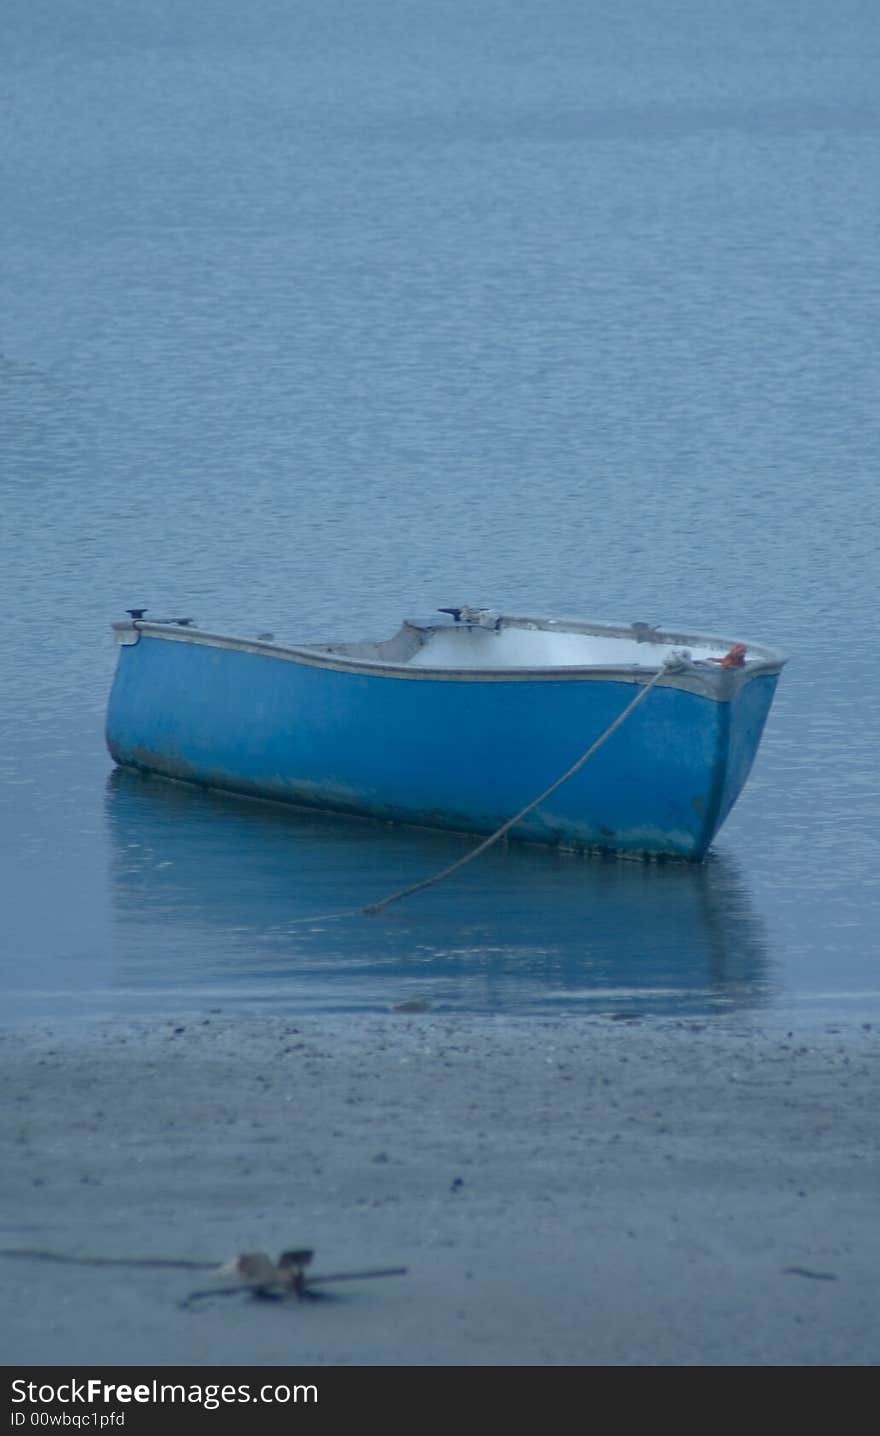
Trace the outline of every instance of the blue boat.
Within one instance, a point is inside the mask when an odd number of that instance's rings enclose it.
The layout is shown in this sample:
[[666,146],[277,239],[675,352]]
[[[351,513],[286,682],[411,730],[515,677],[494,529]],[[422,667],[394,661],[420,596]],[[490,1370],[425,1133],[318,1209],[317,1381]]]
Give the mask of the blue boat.
[[107,742],[113,760],[125,767],[213,789],[392,822],[489,834],[516,818],[509,834],[513,839],[648,858],[700,860],[735,802],[752,767],[784,659],[776,650],[706,635],[664,631],[650,625],[513,617],[465,606],[425,621],[407,621],[388,641],[297,644],[204,631],[187,619],[150,621],[140,609],[114,628],[120,654],[107,714]]

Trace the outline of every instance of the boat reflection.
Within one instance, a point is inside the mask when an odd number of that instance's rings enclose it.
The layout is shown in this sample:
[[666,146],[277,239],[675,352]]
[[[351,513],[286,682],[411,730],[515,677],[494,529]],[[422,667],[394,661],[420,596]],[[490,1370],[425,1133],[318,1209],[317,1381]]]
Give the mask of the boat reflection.
[[436,1010],[545,1014],[566,1009],[608,1015],[706,1015],[760,1004],[769,992],[764,936],[736,867],[727,856],[714,855],[702,866],[589,859],[523,846],[493,849],[453,878],[375,916],[338,917],[443,868],[473,846],[473,837],[393,827],[245,801],[115,769],[107,782],[106,811],[110,835],[117,985],[161,1001],[265,1006],[276,1012],[383,1010],[399,1002],[422,1001]]

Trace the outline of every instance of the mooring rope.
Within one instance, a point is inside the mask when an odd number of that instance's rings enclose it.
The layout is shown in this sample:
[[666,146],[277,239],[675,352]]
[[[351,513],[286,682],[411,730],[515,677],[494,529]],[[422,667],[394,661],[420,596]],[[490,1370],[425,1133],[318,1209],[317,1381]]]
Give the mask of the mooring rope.
[[75,1255],[42,1248],[2,1248],[0,1252],[0,1258],[25,1258],[31,1260],[100,1267],[155,1268],[194,1270],[214,1270],[221,1264],[215,1261],[156,1257],[115,1257],[87,1255]]
[[639,688],[639,692],[606,729],[559,778],[463,857],[431,876],[365,906],[322,916],[298,919],[292,919],[294,923],[319,922],[364,915],[377,915],[392,904],[443,881],[475,859],[499,841],[524,818],[579,772],[583,767],[644,701],[658,682],[670,672],[679,671],[688,666],[691,657],[685,652],[673,650],[650,680]]
[[364,914],[376,915],[391,904],[444,880],[472,861],[499,841],[518,823],[573,777],[626,720],[646,698],[653,687],[673,667],[680,667],[683,661],[679,655],[671,656],[610,725],[568,769],[546,789],[502,825],[469,853],[433,876],[407,887],[361,909]]

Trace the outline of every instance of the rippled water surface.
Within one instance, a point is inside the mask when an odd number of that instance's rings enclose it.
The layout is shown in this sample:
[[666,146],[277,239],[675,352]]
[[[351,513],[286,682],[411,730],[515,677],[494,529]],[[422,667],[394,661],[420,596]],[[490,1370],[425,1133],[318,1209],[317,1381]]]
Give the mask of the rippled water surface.
[[[861,0],[687,0],[586,5],[569,0],[386,0],[118,5],[109,0],[6,0],[0,72],[2,223],[0,227],[0,735],[3,997],[7,1016],[254,1004],[294,1011],[379,1007],[414,999],[457,1010],[880,1015],[877,591],[880,333],[880,11]],[[684,625],[766,641],[791,654],[751,781],[702,870],[585,861],[528,848],[494,851],[451,881],[378,918],[302,922],[377,898],[454,860],[469,840],[248,805],[111,772],[101,728],[115,657],[108,624],[130,606],[194,615],[207,626],[306,639],[388,636],[403,615],[457,602]]]

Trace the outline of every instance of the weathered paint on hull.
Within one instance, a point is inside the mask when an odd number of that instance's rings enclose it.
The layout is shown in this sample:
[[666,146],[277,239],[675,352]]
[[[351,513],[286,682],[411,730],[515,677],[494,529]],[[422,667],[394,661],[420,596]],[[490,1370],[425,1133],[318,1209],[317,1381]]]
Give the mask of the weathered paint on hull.
[[[512,678],[472,675],[464,683],[424,674],[414,678],[282,660],[272,653],[138,633],[136,641],[121,648],[107,719],[107,742],[115,762],[179,780],[253,796],[405,823],[490,833],[556,779],[610,725],[634,695],[632,681]],[[515,838],[570,847],[696,860],[702,858],[749,774],[778,677],[765,672],[738,686],[725,702],[675,686],[659,685],[584,768],[514,830]]]

